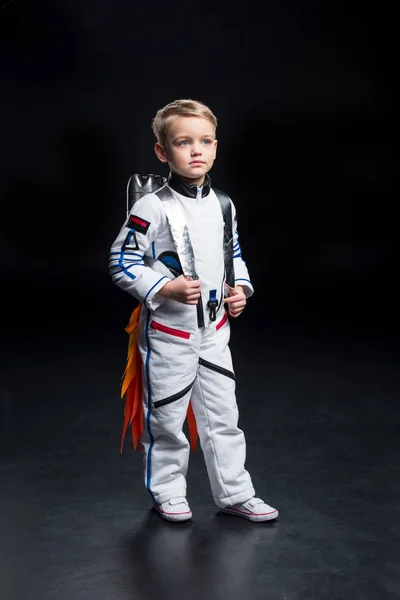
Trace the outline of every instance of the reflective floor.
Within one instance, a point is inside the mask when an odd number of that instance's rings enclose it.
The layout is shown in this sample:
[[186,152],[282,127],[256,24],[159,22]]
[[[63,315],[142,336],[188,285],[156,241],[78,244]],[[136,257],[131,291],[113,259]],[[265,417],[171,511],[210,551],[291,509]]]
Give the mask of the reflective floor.
[[188,478],[188,496],[193,512],[192,523],[167,524],[155,513],[142,483],[142,457],[127,440],[122,456],[119,451],[123,407],[118,391],[125,358],[127,335],[123,332],[126,304],[117,296],[123,312],[101,320],[99,312],[88,304],[69,318],[54,311],[44,325],[39,314],[34,324],[23,318],[9,329],[1,355],[0,422],[0,596],[2,600],[101,600],[203,599],[220,600],[387,600],[400,598],[399,431],[399,365],[395,347],[378,336],[371,337],[325,325],[298,327],[248,315],[234,326],[231,345],[236,369],[240,422],[248,443],[247,465],[259,496],[279,509],[280,517],[276,523],[256,524],[219,512],[213,503],[200,449],[192,454]]

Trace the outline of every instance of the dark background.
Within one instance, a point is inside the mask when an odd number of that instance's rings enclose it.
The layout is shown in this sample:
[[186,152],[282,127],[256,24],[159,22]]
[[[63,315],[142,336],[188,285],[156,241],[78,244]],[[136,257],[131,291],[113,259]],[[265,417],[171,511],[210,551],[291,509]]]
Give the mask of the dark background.
[[[0,284],[0,596],[6,600],[109,600],[173,598],[251,600],[393,600],[399,598],[399,411],[398,242],[391,140],[395,120],[391,74],[397,75],[395,17],[380,3],[305,0],[258,3],[109,0],[0,0]],[[242,246],[256,291],[244,314],[232,324],[231,334],[241,424],[246,434],[248,464],[258,495],[279,509],[279,522],[263,526],[218,513],[212,499],[200,450],[191,454],[188,484],[194,524],[176,529],[155,515],[143,484],[141,458],[127,437],[124,452],[119,454],[123,408],[119,385],[126,358],[127,336],[124,329],[136,301],[112,284],[108,271],[108,252],[125,218],[125,189],[131,173],[168,173],[154,156],[151,120],[158,108],[179,97],[198,98],[210,106],[219,119],[219,154],[211,173],[213,185],[226,191],[236,203]]]
[[133,305],[130,298],[111,284],[107,269],[109,248],[124,220],[126,182],[133,172],[168,174],[154,154],[150,121],[159,107],[179,97],[198,98],[210,106],[219,119],[219,155],[211,173],[213,184],[229,193],[237,205],[242,246],[257,293],[241,327],[256,321],[260,332],[274,326],[374,339],[390,345],[396,337],[397,222],[392,211],[393,162],[389,150],[392,114],[388,59],[391,51],[390,16],[383,7],[357,2],[278,2],[262,6],[249,2],[234,8],[231,2],[169,3],[60,0],[54,1],[4,1],[0,12],[1,88],[1,264],[4,327],[11,338],[23,335],[28,320],[37,341],[58,327],[84,332],[93,326],[101,334],[123,327]]

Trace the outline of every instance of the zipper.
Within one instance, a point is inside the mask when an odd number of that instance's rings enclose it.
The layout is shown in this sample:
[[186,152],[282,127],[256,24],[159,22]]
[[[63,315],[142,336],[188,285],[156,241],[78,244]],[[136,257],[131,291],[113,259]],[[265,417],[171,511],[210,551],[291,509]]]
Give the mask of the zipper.
[[195,379],[191,384],[184,389],[166,398],[161,400],[154,403],[154,408],[158,408],[162,406],[164,406],[175,401],[176,401],[184,396],[190,391],[193,386],[195,382]]
[[214,364],[201,358],[199,358],[199,364],[222,375],[223,375],[232,379],[235,381],[235,376],[233,372],[229,371],[229,370]]

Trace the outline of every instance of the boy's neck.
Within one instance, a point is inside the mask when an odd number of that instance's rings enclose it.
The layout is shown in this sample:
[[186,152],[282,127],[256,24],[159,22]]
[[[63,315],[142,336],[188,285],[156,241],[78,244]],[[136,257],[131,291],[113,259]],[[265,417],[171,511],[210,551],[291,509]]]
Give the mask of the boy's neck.
[[198,186],[194,184],[190,184],[185,181],[178,175],[172,172],[171,171],[168,180],[168,185],[178,193],[187,197],[192,198],[196,198],[198,188],[202,187],[202,197],[206,196],[209,194],[211,186],[211,181],[208,174],[205,175],[203,186]]

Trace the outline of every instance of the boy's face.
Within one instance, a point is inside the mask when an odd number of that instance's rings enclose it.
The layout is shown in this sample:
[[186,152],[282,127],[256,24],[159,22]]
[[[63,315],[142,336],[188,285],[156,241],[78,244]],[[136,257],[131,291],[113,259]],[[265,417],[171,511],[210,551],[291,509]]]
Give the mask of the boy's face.
[[200,186],[204,183],[205,175],[211,168],[216,156],[217,141],[215,137],[215,129],[211,122],[201,117],[179,117],[170,125],[167,135],[165,146],[161,145],[158,141],[155,145],[155,151],[160,161],[165,163],[168,162],[171,171],[179,176],[189,184]]

